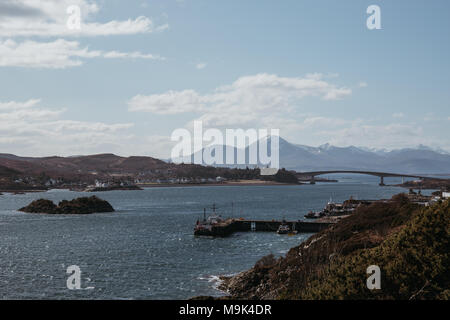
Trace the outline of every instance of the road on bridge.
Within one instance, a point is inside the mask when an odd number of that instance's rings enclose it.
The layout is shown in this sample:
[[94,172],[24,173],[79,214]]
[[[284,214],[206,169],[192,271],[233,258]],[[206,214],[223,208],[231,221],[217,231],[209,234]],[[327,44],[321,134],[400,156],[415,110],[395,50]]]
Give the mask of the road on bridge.
[[324,171],[320,171],[302,172],[297,172],[296,175],[299,179],[309,180],[311,184],[315,184],[315,177],[318,176],[328,174],[344,173],[357,174],[369,175],[376,176],[380,178],[380,186],[384,186],[384,178],[387,177],[415,178],[423,180],[428,179],[440,179],[438,178],[427,177],[422,175],[405,174],[385,172],[368,171],[350,170],[328,170]]

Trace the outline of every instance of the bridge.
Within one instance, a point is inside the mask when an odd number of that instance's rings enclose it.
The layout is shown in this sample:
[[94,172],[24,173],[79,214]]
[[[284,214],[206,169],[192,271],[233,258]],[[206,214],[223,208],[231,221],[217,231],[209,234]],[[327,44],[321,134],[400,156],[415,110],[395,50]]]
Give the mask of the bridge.
[[296,173],[297,178],[304,180],[309,180],[311,184],[315,184],[315,177],[321,175],[341,173],[359,174],[376,176],[380,178],[380,186],[384,186],[384,177],[393,177],[410,178],[414,178],[422,180],[429,179],[438,179],[424,176],[407,174],[403,174],[384,172],[363,171],[347,170],[329,170],[327,171],[322,171],[300,172]]

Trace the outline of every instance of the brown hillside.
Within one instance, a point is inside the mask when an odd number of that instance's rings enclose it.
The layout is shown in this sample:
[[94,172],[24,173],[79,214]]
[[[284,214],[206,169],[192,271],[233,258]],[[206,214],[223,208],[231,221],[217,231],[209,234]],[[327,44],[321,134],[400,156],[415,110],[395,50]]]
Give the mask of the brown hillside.
[[13,170],[10,173],[26,175],[38,175],[44,173],[51,177],[68,177],[90,175],[94,174],[99,175],[117,173],[124,173],[137,174],[142,171],[168,167],[169,165],[160,160],[149,157],[122,157],[112,154],[101,154],[75,157],[56,157],[34,158],[25,158],[10,155],[3,157],[0,154],[0,166],[6,169]]

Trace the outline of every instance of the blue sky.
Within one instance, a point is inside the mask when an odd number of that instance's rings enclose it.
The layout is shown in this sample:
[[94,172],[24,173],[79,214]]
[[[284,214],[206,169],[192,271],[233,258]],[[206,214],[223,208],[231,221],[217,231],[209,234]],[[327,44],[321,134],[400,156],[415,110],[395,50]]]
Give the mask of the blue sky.
[[[340,146],[352,145],[388,149],[425,145],[450,151],[450,64],[449,59],[450,3],[446,1],[386,1],[382,0],[316,1],[235,1],[177,0],[141,1],[47,0],[6,0],[0,7],[0,151],[26,155],[66,155],[111,152],[123,155],[135,154],[167,157],[171,147],[170,134],[177,128],[190,128],[193,120],[201,119],[208,128],[279,128],[281,136],[294,143],[317,146],[328,142]],[[82,24],[79,32],[66,30],[67,7],[71,5],[80,5]],[[381,30],[370,30],[366,27],[367,7],[373,3],[381,8]]]

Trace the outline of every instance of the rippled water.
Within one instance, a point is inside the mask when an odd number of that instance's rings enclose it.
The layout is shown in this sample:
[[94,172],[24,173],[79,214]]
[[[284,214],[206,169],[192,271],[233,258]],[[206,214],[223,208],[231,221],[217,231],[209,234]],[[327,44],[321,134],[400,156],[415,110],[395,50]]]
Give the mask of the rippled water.
[[[342,201],[352,196],[360,198],[385,198],[404,190],[396,187],[378,187],[375,180],[364,183],[351,180],[345,183],[292,186],[151,188],[142,191],[117,191],[97,193],[99,197],[109,201],[117,211],[112,213],[77,216],[57,216],[22,213],[15,211],[35,199],[42,198],[58,201],[92,194],[55,190],[44,193],[0,196],[0,297],[4,299],[74,298],[85,299],[183,299],[198,295],[221,295],[215,288],[217,275],[234,273],[250,268],[261,257],[270,253],[281,255],[310,236],[310,234],[301,234],[294,236],[278,235],[274,233],[239,233],[224,239],[199,238],[193,237],[193,227],[197,219],[202,216],[203,207],[216,203],[222,216],[231,216],[231,203],[234,202],[234,217],[270,219],[299,219],[310,210],[320,210],[331,196],[337,201]],[[69,265],[77,265],[81,268],[82,290],[68,290],[66,286],[67,275],[66,270]]]

